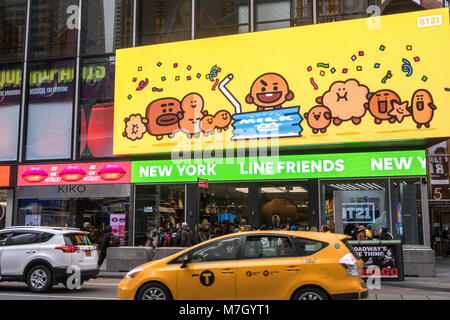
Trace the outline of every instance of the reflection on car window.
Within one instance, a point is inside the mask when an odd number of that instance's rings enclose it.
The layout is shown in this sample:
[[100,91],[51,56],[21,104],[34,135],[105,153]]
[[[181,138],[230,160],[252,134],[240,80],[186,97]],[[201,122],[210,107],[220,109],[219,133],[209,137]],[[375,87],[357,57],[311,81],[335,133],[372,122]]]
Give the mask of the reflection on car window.
[[293,242],[297,252],[298,257],[299,256],[308,256],[313,254],[321,250],[326,247],[328,243],[315,240],[301,238],[297,237],[293,237]]
[[17,233],[15,231],[11,237],[10,244],[8,245],[19,245],[32,244],[39,243],[39,233],[26,233],[28,232],[21,233]]
[[288,238],[281,236],[248,236],[246,242],[244,252],[244,258],[259,258],[282,257],[289,257],[294,256],[293,248]]
[[9,233],[1,233],[0,236],[0,246],[5,246],[6,242],[8,238]]
[[210,261],[235,260],[237,257],[239,241],[239,238],[233,238],[229,239],[225,239],[218,241],[212,243],[192,251],[191,261],[192,263]]

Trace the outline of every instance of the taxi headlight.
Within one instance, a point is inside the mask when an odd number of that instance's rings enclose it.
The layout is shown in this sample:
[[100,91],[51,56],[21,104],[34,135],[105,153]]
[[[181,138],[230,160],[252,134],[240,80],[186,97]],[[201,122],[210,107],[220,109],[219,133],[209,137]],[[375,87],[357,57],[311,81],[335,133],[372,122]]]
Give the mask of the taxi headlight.
[[132,270],[127,273],[124,278],[126,279],[130,279],[135,277],[137,275],[145,269],[143,268],[136,268]]

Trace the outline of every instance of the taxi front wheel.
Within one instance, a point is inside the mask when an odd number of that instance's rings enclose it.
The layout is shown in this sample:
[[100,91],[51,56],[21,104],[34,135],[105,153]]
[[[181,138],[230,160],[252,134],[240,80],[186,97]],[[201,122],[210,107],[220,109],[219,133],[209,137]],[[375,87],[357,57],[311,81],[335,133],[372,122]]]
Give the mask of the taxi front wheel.
[[164,285],[157,283],[147,283],[140,288],[136,296],[136,300],[170,300],[172,299],[171,295],[169,291]]
[[318,288],[314,287],[305,287],[300,289],[293,295],[292,300],[329,300],[329,298],[327,294],[322,290]]

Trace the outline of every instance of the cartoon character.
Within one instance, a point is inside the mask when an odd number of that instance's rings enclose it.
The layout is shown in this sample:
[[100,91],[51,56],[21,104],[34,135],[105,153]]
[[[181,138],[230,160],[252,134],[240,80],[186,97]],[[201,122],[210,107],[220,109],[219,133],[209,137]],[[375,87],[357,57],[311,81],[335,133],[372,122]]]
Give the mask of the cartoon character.
[[206,115],[202,118],[201,123],[201,128],[203,132],[205,137],[206,137],[209,135],[213,135],[215,132],[215,125],[214,116],[209,114],[206,111]]
[[267,108],[280,109],[284,102],[292,100],[294,97],[294,93],[290,90],[287,82],[281,75],[274,73],[267,73],[258,77],[252,84],[250,93],[246,97],[245,101],[249,104],[255,104],[257,107],[257,111],[263,111]]
[[366,112],[364,105],[367,101],[367,95],[369,91],[368,87],[361,85],[356,79],[350,79],[344,82],[342,81],[337,81],[332,84],[327,92],[324,93],[322,97],[315,98],[317,103],[330,109],[334,125],[339,125],[344,121],[348,121],[350,120],[356,125],[360,123],[362,118]]
[[393,117],[400,123],[402,122],[404,117],[409,116],[411,115],[409,111],[408,110],[408,101],[406,101],[402,103],[397,103],[395,100],[392,104],[393,108],[388,114]]
[[215,114],[214,119],[217,130],[220,133],[223,129],[225,132],[228,128],[231,122],[232,118],[231,114],[228,111],[224,110],[220,110]]
[[197,93],[190,93],[182,99],[181,106],[181,112],[178,112],[180,130],[186,134],[188,138],[192,138],[192,136],[198,138],[202,132],[201,125],[201,121],[204,115],[203,111],[204,103],[203,99],[201,95]]
[[147,118],[143,118],[141,114],[133,114],[129,116],[130,117],[124,119],[125,125],[125,131],[123,132],[123,136],[133,141],[137,139],[142,139],[146,131],[147,133],[147,128],[145,124],[147,124],[148,122]]
[[366,97],[370,100],[365,105],[366,107],[375,119],[374,120],[376,124],[381,124],[383,120],[387,120],[391,123],[395,123],[396,119],[395,117],[389,114],[394,109],[393,104],[395,103],[400,104],[401,100],[399,96],[395,92],[391,90],[383,89],[378,91],[374,93],[369,93]]
[[156,136],[157,140],[161,140],[165,134],[172,138],[179,129],[178,114],[181,110],[180,101],[175,98],[163,98],[154,101],[150,103],[147,107],[146,114],[146,118],[148,119],[147,128],[150,135]]
[[312,129],[313,133],[316,134],[320,131],[321,133],[325,133],[327,129],[331,122],[332,115],[330,109],[324,106],[318,106],[312,107],[309,112],[304,114],[304,118],[306,119],[308,124]]
[[409,109],[412,114],[412,119],[417,123],[417,128],[421,128],[423,124],[426,128],[430,128],[430,121],[432,120],[434,111],[438,108],[434,105],[433,100],[431,93],[424,89],[420,89],[415,91],[412,97],[411,105]]

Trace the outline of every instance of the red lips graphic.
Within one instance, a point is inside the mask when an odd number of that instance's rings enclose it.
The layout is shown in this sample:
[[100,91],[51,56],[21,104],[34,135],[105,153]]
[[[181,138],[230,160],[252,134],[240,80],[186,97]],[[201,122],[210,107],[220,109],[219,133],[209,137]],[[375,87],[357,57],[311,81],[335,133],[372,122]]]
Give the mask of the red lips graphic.
[[118,180],[122,178],[126,173],[126,172],[123,168],[118,165],[107,165],[101,169],[98,173],[104,180]]
[[30,183],[35,183],[43,181],[48,175],[42,168],[38,167],[32,167],[28,169],[22,174],[22,178],[26,181]]

